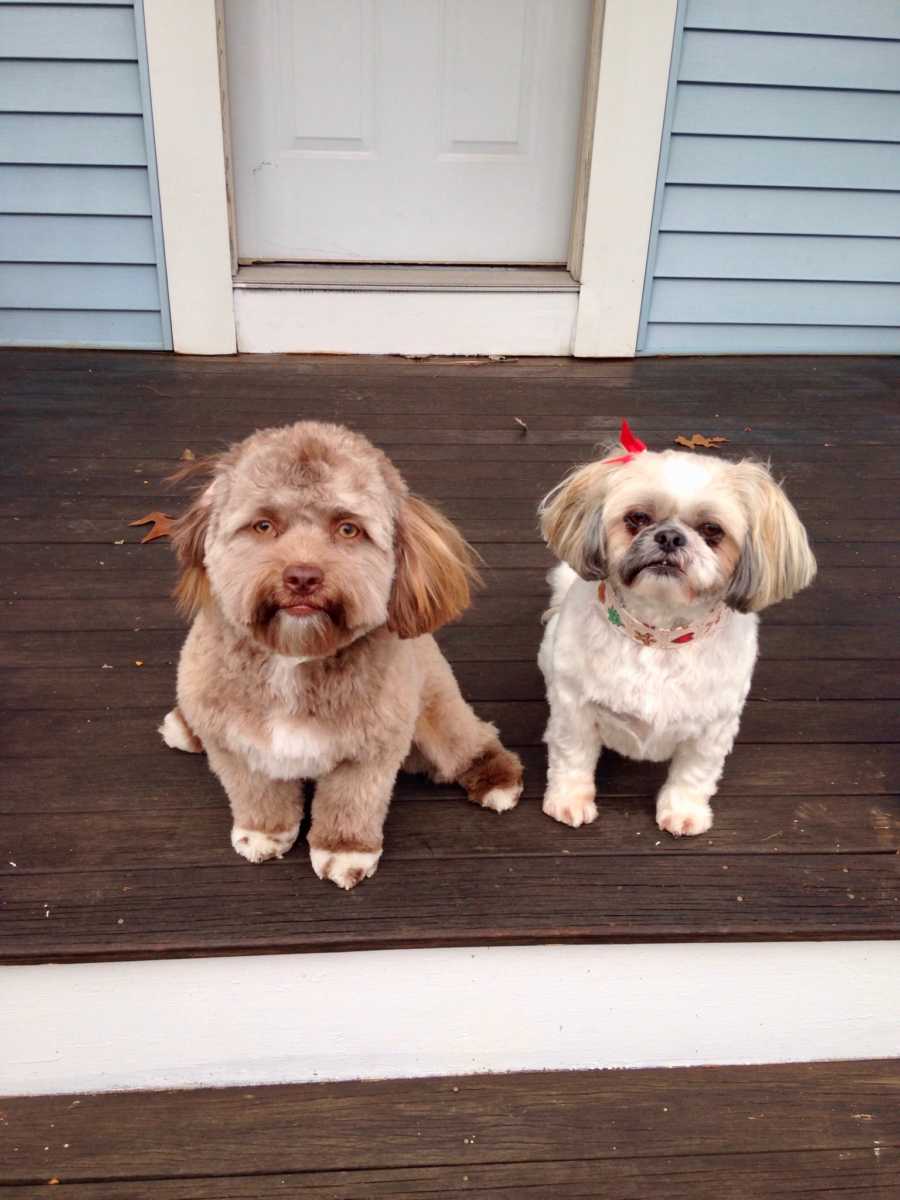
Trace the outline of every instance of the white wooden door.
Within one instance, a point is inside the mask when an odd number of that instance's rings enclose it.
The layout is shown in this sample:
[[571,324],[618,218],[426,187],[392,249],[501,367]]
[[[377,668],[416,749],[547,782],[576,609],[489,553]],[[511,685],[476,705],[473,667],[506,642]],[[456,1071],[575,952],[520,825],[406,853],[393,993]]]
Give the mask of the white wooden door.
[[225,0],[226,43],[238,249],[240,260],[491,264],[564,263],[567,257],[591,0]]

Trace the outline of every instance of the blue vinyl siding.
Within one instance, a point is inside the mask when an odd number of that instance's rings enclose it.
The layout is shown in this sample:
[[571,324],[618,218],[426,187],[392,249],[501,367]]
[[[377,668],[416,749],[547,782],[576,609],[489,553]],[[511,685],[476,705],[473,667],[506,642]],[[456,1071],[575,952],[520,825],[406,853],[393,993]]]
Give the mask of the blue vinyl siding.
[[900,352],[900,0],[680,0],[638,348],[639,353]]
[[154,349],[172,348],[143,31],[142,0],[61,0],[55,3],[0,2],[0,231],[0,345],[61,345]]

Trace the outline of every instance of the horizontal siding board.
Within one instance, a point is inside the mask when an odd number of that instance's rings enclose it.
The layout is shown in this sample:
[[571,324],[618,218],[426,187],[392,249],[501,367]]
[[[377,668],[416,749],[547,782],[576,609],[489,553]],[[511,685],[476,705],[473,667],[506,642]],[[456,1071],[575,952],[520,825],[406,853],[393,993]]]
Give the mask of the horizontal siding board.
[[650,323],[641,352],[653,354],[734,354],[749,353],[772,354],[790,353],[807,354],[900,354],[900,328],[873,328],[803,325],[732,325],[660,324]]
[[14,346],[64,346],[108,348],[163,349],[162,323],[159,312],[144,312],[0,310],[0,344]]
[[866,92],[845,92],[823,89],[761,88],[742,85],[682,84],[677,91],[672,129],[677,133],[686,133],[900,142],[900,93]]
[[[659,238],[655,275],[659,277],[887,282],[900,282],[900,239],[693,233],[662,233]],[[900,324],[899,308],[896,317]]]
[[900,315],[900,285],[882,284],[792,282],[778,281],[656,278],[648,320],[679,323],[810,324],[852,326],[897,326]]
[[0,161],[7,163],[22,163],[124,165],[144,165],[146,161],[143,122],[141,116],[109,116],[18,114],[0,114]]
[[796,233],[841,235],[868,234],[877,237],[900,237],[900,193],[774,188],[714,187],[670,184],[665,190],[660,226],[661,230],[764,233]]
[[900,4],[895,0],[737,0],[688,0],[685,22],[685,28],[695,28],[876,38],[900,38]]
[[5,58],[136,60],[137,50],[132,7],[55,5],[14,5],[0,5],[0,47]]
[[150,310],[160,308],[156,266],[124,265],[17,263],[0,264],[0,308],[37,309]]
[[0,165],[0,208],[7,213],[30,213],[151,215],[151,206],[148,175],[146,167],[113,168],[106,167],[36,165]]
[[864,89],[900,90],[900,42],[798,36],[687,30],[684,35],[678,81],[733,83]]
[[20,215],[0,215],[0,260],[11,262],[36,262],[127,263],[153,264],[157,261],[151,217]]
[[895,190],[900,189],[900,146],[895,144],[806,141],[783,139],[714,137],[676,134],[671,139],[667,178],[669,182],[760,186]]
[[93,62],[35,61],[5,61],[0,69],[0,110],[20,112],[141,114],[142,109],[137,62]]

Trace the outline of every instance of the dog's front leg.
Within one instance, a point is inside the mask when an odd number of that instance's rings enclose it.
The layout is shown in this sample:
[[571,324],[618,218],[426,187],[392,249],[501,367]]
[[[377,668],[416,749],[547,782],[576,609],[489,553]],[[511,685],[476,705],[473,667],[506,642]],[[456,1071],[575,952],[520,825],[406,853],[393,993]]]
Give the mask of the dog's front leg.
[[713,814],[709,801],[716,791],[718,782],[738,728],[738,718],[713,726],[704,738],[685,741],[678,746],[672,759],[666,781],[657,798],[656,816],[659,828],[676,836],[702,834],[710,828],[713,822]]
[[550,716],[545,736],[548,747],[548,779],[543,804],[543,812],[560,822],[576,827],[592,822],[597,818],[595,771],[602,745],[602,737],[596,717],[589,704],[568,696],[559,687],[551,687],[549,694]]
[[297,836],[302,815],[302,801],[299,782],[295,781],[273,780],[251,769],[242,758],[213,744],[206,744],[209,764],[227,791],[233,817],[232,844],[237,853],[254,863],[282,857],[293,845]]
[[382,851],[384,824],[401,760],[399,756],[396,761],[345,762],[319,780],[313,801],[312,822],[308,836],[311,863],[318,878],[330,880],[347,891],[375,873]]

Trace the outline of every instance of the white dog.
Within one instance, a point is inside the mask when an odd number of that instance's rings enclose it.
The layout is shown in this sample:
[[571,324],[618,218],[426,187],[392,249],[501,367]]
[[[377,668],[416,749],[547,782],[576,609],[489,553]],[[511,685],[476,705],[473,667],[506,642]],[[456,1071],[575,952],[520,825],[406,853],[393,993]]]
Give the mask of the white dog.
[[710,802],[736,735],[757,655],[757,612],[809,585],[817,571],[806,533],[791,503],[763,465],[752,461],[730,462],[678,451],[648,452],[623,421],[621,440],[625,454],[579,467],[546,497],[540,508],[543,536],[563,563],[551,572],[552,598],[539,657],[551,710],[545,738],[549,751],[548,783],[543,806],[546,814],[575,828],[596,818],[595,769],[603,745],[634,759],[671,762],[667,778],[657,798],[658,827],[675,835],[704,833],[713,824]]

